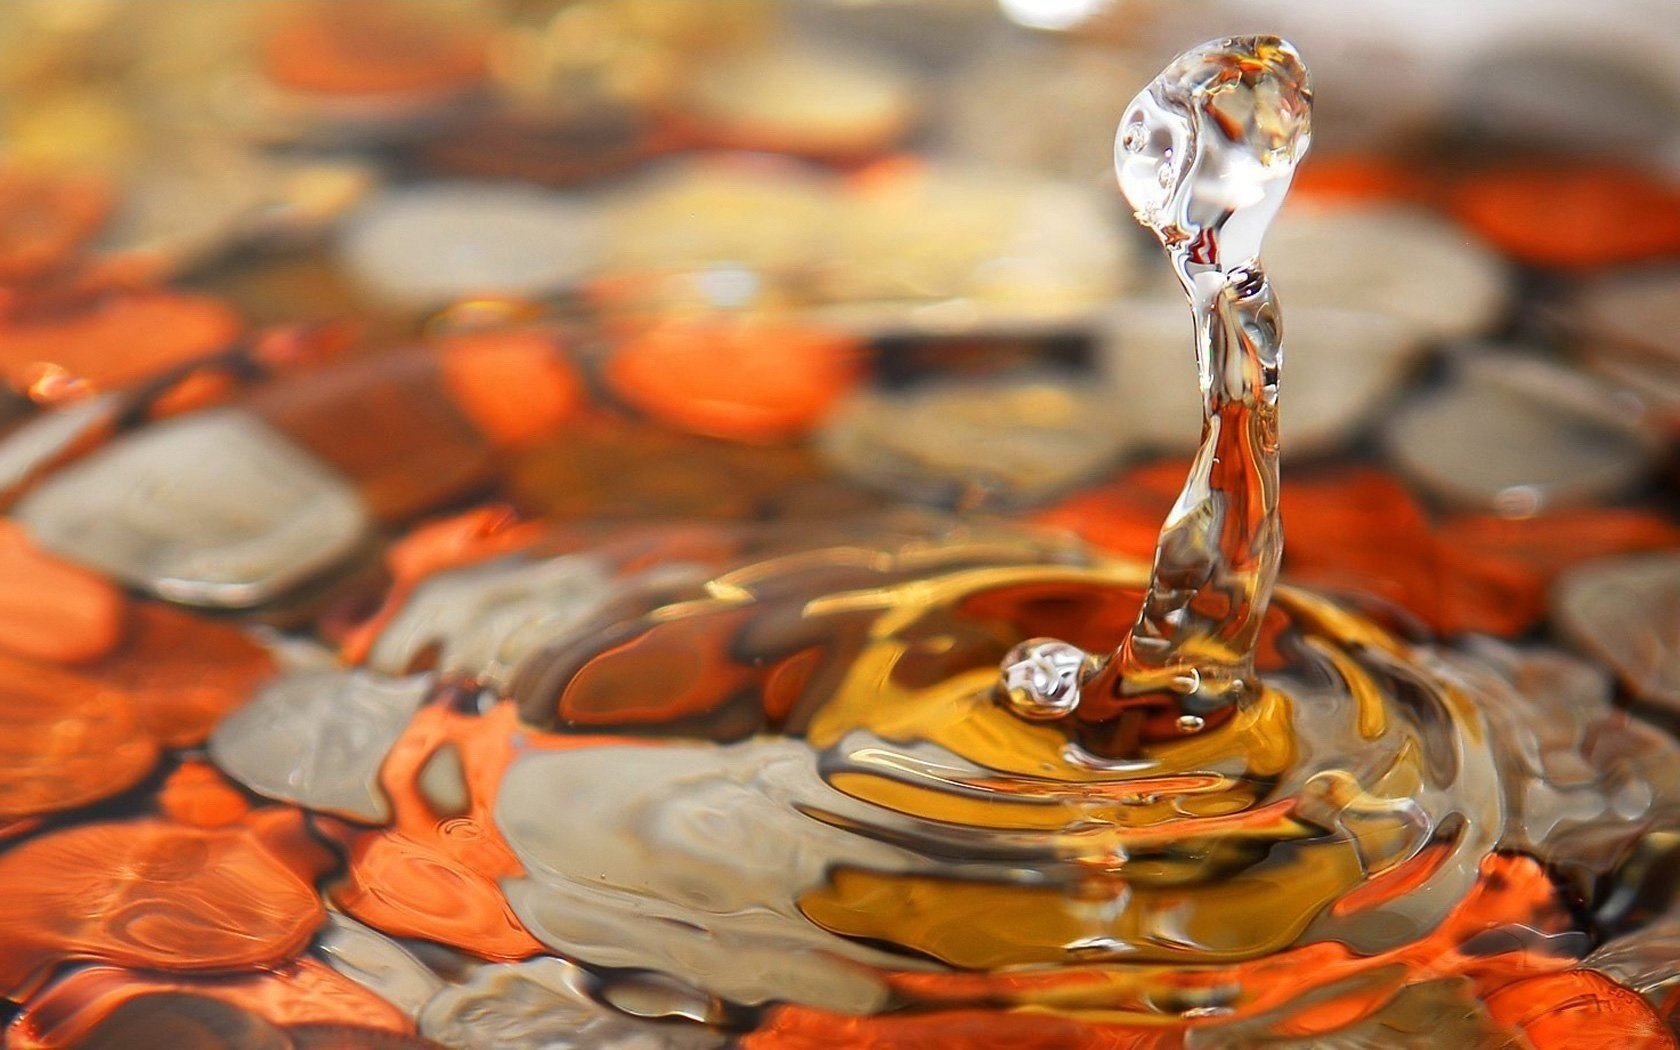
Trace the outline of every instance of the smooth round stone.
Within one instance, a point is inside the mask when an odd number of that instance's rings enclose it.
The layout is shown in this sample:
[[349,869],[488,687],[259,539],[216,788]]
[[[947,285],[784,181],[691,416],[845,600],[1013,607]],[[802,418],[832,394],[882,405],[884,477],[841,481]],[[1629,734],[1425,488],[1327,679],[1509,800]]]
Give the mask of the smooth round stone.
[[1680,358],[1661,357],[1646,353],[1627,353],[1610,352],[1588,355],[1582,363],[1585,368],[1638,400],[1655,420],[1667,426],[1670,433],[1680,432]]
[[1446,387],[1421,395],[1390,417],[1380,434],[1387,456],[1411,481],[1448,503],[1493,510],[1511,516],[1525,516],[1541,510],[1608,499],[1636,487],[1653,468],[1659,447],[1633,418],[1635,414],[1588,377],[1521,354],[1502,352],[1469,358],[1456,366],[1456,374]]
[[1301,308],[1323,307],[1383,314],[1407,323],[1426,338],[1436,340],[1464,339],[1485,333],[1502,317],[1512,290],[1504,262],[1465,231],[1421,209],[1392,206],[1343,205],[1322,207],[1302,206],[1284,209],[1267,236],[1262,262],[1287,311],[1286,340],[1293,334]]
[[243,608],[259,605],[321,575],[354,553],[366,537],[371,521],[359,496],[349,484],[253,415],[234,409],[215,409],[160,422],[121,439],[49,477],[21,501],[13,512],[43,547],[166,599],[203,606]]
[[369,654],[368,665],[384,673],[401,674],[411,669],[423,654],[435,655],[435,668],[442,673],[464,673],[490,685],[506,685],[526,658],[546,646],[562,642],[607,605],[638,585],[699,579],[696,569],[680,564],[663,565],[626,579],[615,579],[605,562],[586,553],[535,561],[513,558],[439,573],[422,581],[376,640]]
[[1028,504],[1044,500],[1102,472],[1121,456],[1133,438],[1131,423],[1110,390],[1096,377],[1063,377],[1046,373],[980,382],[935,382],[902,391],[866,391],[842,406],[820,434],[820,446],[826,458],[847,477],[915,500],[949,505],[978,499],[1006,504]]
[[740,274],[741,297],[756,294],[751,282],[766,275],[805,274],[821,266],[832,242],[839,188],[832,179],[783,161],[743,155],[667,163],[620,192],[608,206],[602,250],[606,270],[642,274],[727,267],[719,272]]
[[486,966],[475,971],[465,982],[442,989],[421,1011],[418,1024],[422,1034],[457,1050],[501,1050],[508,1047],[540,1047],[544,1050],[708,1050],[726,1042],[723,1034],[696,1024],[648,1021],[616,1011],[590,995],[594,979],[579,967],[558,958],[540,958],[518,963]]
[[228,142],[187,143],[163,154],[146,157],[142,163],[123,173],[118,210],[96,245],[99,250],[119,255],[142,256],[163,264],[168,273],[181,272],[222,252],[241,237],[269,199],[273,171],[251,153]]
[[383,760],[430,692],[434,681],[430,674],[397,679],[359,671],[327,670],[297,672],[274,681],[218,725],[209,742],[210,759],[223,771],[258,794],[310,808],[376,824],[391,820],[391,803],[377,780]]
[[1576,344],[1585,352],[1616,351],[1651,354],[1670,364],[1680,362],[1680,270],[1666,269],[1604,277],[1581,290],[1565,310],[1559,310],[1559,320],[1574,332]]
[[111,422],[118,412],[117,397],[106,394],[45,411],[27,420],[0,439],[0,492],[9,492],[97,427]]
[[329,910],[326,923],[317,936],[314,949],[333,969],[383,998],[411,1017],[416,1015],[445,985],[441,978],[399,943],[339,912]]
[[[1311,456],[1336,450],[1373,419],[1419,358],[1425,347],[1414,327],[1390,315],[1325,308],[1294,308],[1292,303],[1283,335],[1284,363],[1279,398],[1281,452],[1286,458]],[[1193,450],[1200,441],[1202,410],[1195,365],[1193,330],[1187,309],[1180,300],[1131,299],[1118,302],[1102,319],[1102,358],[1113,401],[1130,418],[1137,442],[1171,450]]]
[[1552,596],[1552,617],[1557,627],[1574,645],[1610,665],[1633,694],[1645,702],[1673,710],[1680,710],[1680,553],[1663,552],[1587,562],[1568,571],[1555,584]]
[[1085,183],[1112,180],[1115,98],[1121,86],[1146,82],[1150,72],[1135,66],[1133,59],[1101,46],[1083,46],[1061,38],[1010,39],[978,52],[943,82],[940,119],[934,123],[944,152],[970,163],[1006,170],[1034,170]]
[[442,572],[422,581],[373,643],[368,659],[369,667],[390,674],[406,673],[423,654],[435,654],[436,669],[444,673],[465,672],[495,683],[502,680],[523,655],[585,619],[599,604],[612,579],[606,566],[596,559],[583,554],[535,563],[516,558]]
[[[833,790],[818,775],[817,755],[798,740],[760,739],[727,746],[667,742],[530,753],[516,761],[503,779],[494,820],[529,875],[503,883],[510,905],[531,934],[561,953],[594,965],[655,970],[713,995],[748,1004],[784,999],[847,1012],[866,1012],[884,1005],[888,993],[873,974],[847,960],[902,968],[905,960],[832,935],[805,918],[797,903],[802,892],[822,884],[834,864],[898,872],[918,865],[913,854],[846,830],[849,822],[879,820],[883,811]],[[812,811],[833,814],[827,821],[807,816]]]
[[1583,20],[1565,35],[1529,32],[1513,40],[1496,38],[1475,54],[1443,97],[1452,108],[1449,118],[1477,143],[1502,142],[1531,150],[1541,143],[1551,150],[1599,155],[1612,151],[1646,160],[1655,150],[1675,145],[1674,113],[1680,106],[1680,74],[1675,73],[1668,48],[1680,41],[1680,34],[1670,33],[1667,43],[1647,33],[1647,26],[1607,26],[1595,20]]
[[907,132],[919,109],[916,89],[906,72],[871,55],[779,39],[767,47],[725,53],[703,61],[679,94],[678,105],[702,130],[733,144],[820,157],[856,156],[885,150]]
[[1104,301],[1124,286],[1132,271],[1117,208],[1096,189],[1082,184],[974,166],[938,165],[882,173],[862,185],[842,204],[821,290],[830,302],[966,300],[1049,313]]
[[556,193],[518,184],[446,182],[391,189],[374,196],[350,218],[339,242],[340,255],[353,274],[374,293],[393,302],[412,305],[434,305],[479,295],[541,296],[561,291],[577,283],[598,261],[598,219],[589,206]]

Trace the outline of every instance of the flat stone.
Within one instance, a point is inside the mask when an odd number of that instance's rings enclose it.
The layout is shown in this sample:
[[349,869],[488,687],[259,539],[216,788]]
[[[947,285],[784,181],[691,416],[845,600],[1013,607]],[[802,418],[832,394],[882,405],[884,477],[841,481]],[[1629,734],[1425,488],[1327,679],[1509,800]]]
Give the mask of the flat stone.
[[1666,552],[1605,559],[1585,563],[1567,571],[1552,588],[1552,614],[1559,631],[1574,645],[1611,666],[1628,689],[1644,702],[1680,712],[1680,553]]
[[434,680],[428,675],[396,679],[361,671],[302,671],[278,679],[221,722],[209,742],[210,758],[219,768],[257,793],[301,806],[367,822],[384,823],[392,818],[391,802],[377,782],[383,760],[429,692]]
[[520,557],[441,572],[421,582],[374,643],[367,660],[370,667],[390,674],[406,673],[423,654],[433,654],[436,669],[448,673],[465,673],[491,684],[502,684],[525,656],[583,624],[603,603],[618,593],[607,566],[597,558],[582,553],[535,562]]
[[1510,277],[1500,258],[1460,228],[1423,210],[1389,205],[1285,208],[1268,234],[1262,260],[1288,315],[1287,341],[1298,328],[1297,311],[1307,306],[1381,313],[1411,325],[1423,338],[1443,340],[1462,339],[1484,334],[1501,318],[1511,294]]
[[261,421],[236,409],[217,409],[161,422],[120,440],[53,475],[20,502],[14,513],[42,546],[166,599],[203,606],[245,608],[262,604],[322,574],[355,552],[370,526],[361,498],[347,483]]
[[508,1047],[540,1047],[544,1050],[707,1050],[724,1044],[726,1037],[714,1030],[694,1023],[652,1022],[618,1012],[590,995],[593,978],[579,967],[558,958],[541,958],[513,964],[498,964],[479,968],[465,982],[442,989],[419,1013],[420,1033],[457,1050],[501,1050]]
[[94,428],[112,419],[117,411],[116,398],[111,395],[101,395],[44,412],[29,419],[0,439],[0,492],[12,490]]
[[1131,442],[1130,419],[1116,408],[1116,399],[1100,379],[1056,376],[1046,373],[977,382],[934,382],[902,391],[865,391],[841,406],[820,435],[820,447],[831,464],[849,478],[919,502],[963,505],[978,500],[1016,506],[1041,501],[1096,475],[1116,462]]
[[1518,516],[1552,508],[1606,500],[1636,487],[1654,467],[1659,448],[1621,403],[1588,377],[1523,354],[1501,352],[1472,356],[1457,365],[1452,381],[1411,401],[1388,419],[1380,435],[1388,457],[1411,481],[1446,502]]
[[596,218],[591,208],[557,193],[517,184],[440,182],[384,191],[372,198],[349,219],[338,248],[346,264],[369,289],[394,302],[417,305],[437,304],[481,294],[541,296],[563,290],[577,282],[596,263]]
[[[530,754],[516,761],[504,780],[495,813],[497,825],[529,875],[503,884],[516,915],[538,939],[569,956],[595,965],[652,969],[706,992],[747,1004],[783,999],[849,1012],[866,1012],[886,1003],[886,988],[861,962],[901,966],[907,962],[833,935],[803,917],[798,904],[801,893],[823,883],[832,864],[902,871],[915,862],[909,854],[837,827],[845,818],[867,819],[871,809],[824,785],[816,769],[816,755],[800,741],[765,739],[728,746],[700,745],[609,746]],[[839,815],[831,822],[806,816],[808,807]]]

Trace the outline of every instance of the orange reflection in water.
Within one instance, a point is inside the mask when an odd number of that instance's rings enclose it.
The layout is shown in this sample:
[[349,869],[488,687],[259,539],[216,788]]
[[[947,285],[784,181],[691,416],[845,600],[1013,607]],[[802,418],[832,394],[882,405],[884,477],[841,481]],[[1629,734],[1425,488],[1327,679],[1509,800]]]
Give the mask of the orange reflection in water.
[[[1524,1035],[1537,1050],[1577,1050],[1674,1047],[1675,1041],[1645,1000],[1596,974],[1575,970],[1575,959],[1538,950],[1547,936],[1573,927],[1572,917],[1537,862],[1522,856],[1494,855],[1483,861],[1480,882],[1434,932],[1408,946],[1371,956],[1358,956],[1338,943],[1316,943],[1232,968],[1161,970],[1149,974],[1151,988],[1141,989],[1135,971],[1094,968],[1043,973],[1015,972],[959,974],[905,972],[892,977],[898,989],[935,1009],[926,1013],[849,1017],[798,1006],[777,1007],[763,1028],[741,1041],[748,1050],[806,1050],[852,1048],[880,1050],[1025,1050],[1030,1047],[1072,1050],[1151,1050],[1183,1046],[1185,1030],[1272,1014],[1286,1018],[1270,1026],[1275,1035],[1304,1040],[1321,1038],[1376,1014],[1404,985],[1443,979],[1467,979],[1496,1021]],[[1151,997],[1166,987],[1190,992],[1241,988],[1241,999],[1216,1018],[1173,1020],[1161,1017]],[[1071,1001],[1156,1014],[1146,1022],[1078,1018],[1065,1005]],[[987,1009],[1001,999],[1022,1004],[1015,1010]]]
[[158,808],[162,814],[177,823],[202,828],[215,828],[237,823],[250,812],[251,806],[245,796],[214,766],[202,759],[188,759],[168,775],[156,798]]
[[[1521,520],[1474,515],[1451,518],[1437,525],[1404,485],[1381,471],[1349,467],[1283,482],[1280,503],[1288,539],[1283,567],[1286,580],[1339,593],[1374,597],[1418,618],[1440,633],[1475,631],[1504,635],[1521,634],[1544,619],[1549,584],[1565,567],[1585,558],[1680,546],[1680,531],[1657,514],[1623,509],[1568,510]],[[1101,547],[1143,558],[1152,557],[1160,523],[1176,498],[1186,468],[1177,460],[1164,460],[1128,472],[1114,482],[1074,496],[1036,515],[1038,522],[1070,530]]]
[[486,72],[488,37],[475,26],[439,17],[436,8],[373,0],[335,0],[292,6],[263,42],[262,69],[275,83],[290,90],[322,96],[377,96],[451,93],[476,85]]
[[162,603],[147,602],[136,605],[128,643],[108,659],[88,668],[88,673],[101,682],[127,693],[135,706],[142,727],[167,748],[182,748],[202,743],[221,717],[247,700],[276,669],[270,652],[234,625],[198,617]]
[[150,772],[160,753],[156,742],[142,730],[136,708],[127,693],[81,674],[0,655],[0,819],[12,820],[77,808],[129,789]]
[[550,435],[584,403],[585,395],[582,380],[565,358],[556,339],[532,328],[459,333],[442,338],[438,345],[444,384],[452,399],[496,446],[507,449],[524,448]]
[[[220,717],[243,701],[275,670],[270,654],[234,626],[202,619],[158,603],[137,603],[128,613],[128,638],[119,649],[94,663],[72,669],[0,655],[0,819],[15,819],[78,808],[133,788],[154,767],[161,749],[201,744]],[[79,593],[69,584],[57,595],[40,595],[40,606],[51,610],[58,599]],[[73,618],[62,616],[48,622],[72,622]]]
[[[496,961],[520,960],[547,951],[521,925],[502,895],[499,880],[523,875],[522,868],[496,828],[491,815],[500,781],[520,748],[541,741],[541,746],[570,747],[590,742],[583,738],[549,737],[520,728],[512,704],[501,703],[482,716],[465,715],[437,705],[420,711],[388,754],[379,781],[393,803],[394,818],[391,827],[367,831],[334,821],[327,825],[348,850],[348,874],[329,891],[334,903],[352,916],[392,936],[432,940]],[[420,779],[429,761],[443,749],[453,750],[460,774],[458,798],[429,796]]]

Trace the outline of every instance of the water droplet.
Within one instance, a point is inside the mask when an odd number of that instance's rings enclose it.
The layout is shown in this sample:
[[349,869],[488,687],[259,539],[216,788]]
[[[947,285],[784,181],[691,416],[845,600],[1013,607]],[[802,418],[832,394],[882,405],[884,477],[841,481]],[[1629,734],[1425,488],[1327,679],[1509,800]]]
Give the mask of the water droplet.
[[1092,655],[1066,642],[1040,638],[1023,642],[1011,649],[1003,661],[1003,689],[1011,710],[1021,717],[1032,720],[1054,720],[1073,712],[1079,704],[1081,684],[1095,666]]

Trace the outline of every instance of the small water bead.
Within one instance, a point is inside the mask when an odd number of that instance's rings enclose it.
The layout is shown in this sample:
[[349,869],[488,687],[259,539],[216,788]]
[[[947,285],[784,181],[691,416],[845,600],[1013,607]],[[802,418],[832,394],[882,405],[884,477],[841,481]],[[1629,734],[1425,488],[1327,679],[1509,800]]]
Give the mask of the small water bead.
[[1053,720],[1072,713],[1079,703],[1082,681],[1095,668],[1096,658],[1076,646],[1053,639],[1031,639],[1016,645],[1004,659],[1003,685],[1009,707],[1022,717],[1031,720]]

